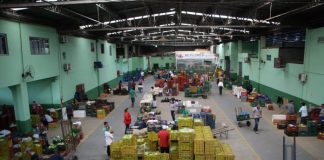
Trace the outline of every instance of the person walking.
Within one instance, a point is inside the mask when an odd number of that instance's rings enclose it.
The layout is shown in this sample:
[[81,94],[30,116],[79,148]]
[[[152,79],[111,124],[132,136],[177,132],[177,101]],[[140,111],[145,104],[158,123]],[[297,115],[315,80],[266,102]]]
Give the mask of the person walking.
[[125,134],[127,133],[127,129],[128,130],[132,120],[131,119],[131,115],[128,111],[128,108],[125,108],[124,113],[124,123],[126,128],[125,129]]
[[257,105],[257,106],[253,108],[252,113],[253,119],[254,117],[255,123],[254,130],[257,135],[258,133],[259,121],[262,116],[262,111],[260,107],[260,104]]
[[136,97],[136,93],[134,88],[131,88],[129,92],[129,94],[131,101],[131,107],[134,107],[135,97]]
[[164,125],[163,124],[162,129],[163,130],[159,131],[158,136],[160,144],[160,152],[163,153],[169,153],[169,140],[170,136],[168,130],[167,132],[168,126]]
[[106,130],[105,133],[105,141],[107,149],[108,160],[110,159],[110,146],[113,141],[114,136],[113,135],[113,131],[111,130]]
[[307,124],[308,112],[307,106],[306,106],[304,102],[302,102],[301,105],[302,105],[299,110],[299,113],[301,113],[301,119],[300,123],[304,124],[305,126]]
[[221,79],[218,84],[219,92],[220,95],[222,95],[222,90],[224,86],[223,81]]
[[295,114],[294,105],[294,101],[292,100],[291,99],[287,105],[286,104],[287,114],[290,115],[294,115]]
[[172,120],[175,121],[175,117],[176,105],[173,99],[170,104],[170,109]]
[[119,95],[121,95],[122,85],[122,81],[120,80],[118,86],[118,91],[119,89],[118,93],[119,91]]

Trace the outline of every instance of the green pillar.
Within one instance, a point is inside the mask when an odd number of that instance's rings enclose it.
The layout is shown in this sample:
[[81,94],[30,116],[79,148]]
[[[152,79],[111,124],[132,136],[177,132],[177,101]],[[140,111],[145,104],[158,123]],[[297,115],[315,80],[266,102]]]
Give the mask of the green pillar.
[[29,105],[27,87],[27,83],[25,82],[23,82],[18,85],[17,85],[10,87],[10,88],[12,92],[14,104],[15,114],[17,127],[18,131],[22,132],[23,133],[27,133],[31,131],[32,129],[30,115]]

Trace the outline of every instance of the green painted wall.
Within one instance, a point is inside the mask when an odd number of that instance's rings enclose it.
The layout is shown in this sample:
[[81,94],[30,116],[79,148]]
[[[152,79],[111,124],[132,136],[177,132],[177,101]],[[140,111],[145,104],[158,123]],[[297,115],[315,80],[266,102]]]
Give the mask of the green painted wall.
[[219,54],[219,60],[218,64],[224,69],[225,69],[225,56],[229,56],[230,58],[230,64],[231,62],[230,68],[230,72],[233,73],[237,73],[238,61],[238,50],[241,49],[238,44],[240,44],[237,42],[230,42],[226,43],[223,43],[216,46],[216,53]]
[[[307,30],[306,34],[305,49],[304,64],[296,64],[288,63],[285,68],[282,69],[274,68],[274,58],[278,57],[279,48],[260,48],[260,52],[258,52],[261,58],[252,58],[250,63],[243,63],[243,71],[243,75],[248,75],[253,82],[255,88],[259,88],[261,92],[267,93],[269,95],[276,101],[277,96],[284,96],[288,98],[293,99],[297,102],[298,106],[300,101],[305,101],[314,105],[319,105],[324,103],[324,96],[323,94],[324,86],[320,84],[324,83],[324,63],[322,63],[324,56],[322,53],[324,49],[324,43],[318,43],[318,37],[324,34],[324,28],[318,28],[316,29]],[[306,73],[308,77],[306,83],[301,83],[298,79],[298,75],[301,73]],[[240,53],[238,56],[238,62],[244,62],[244,58],[248,56],[248,53]],[[271,55],[271,60],[266,60],[267,55]],[[264,60],[266,63],[260,63],[260,60]]]
[[[59,104],[62,95],[64,102],[73,98],[76,84],[85,83],[85,89],[90,98],[96,98],[102,90],[101,85],[107,82],[113,87],[117,84],[121,77],[117,77],[116,53],[116,48],[115,44],[110,44],[103,40],[98,40],[96,50],[92,52],[90,42],[96,43],[96,40],[92,40],[78,37],[68,37],[68,42],[61,44],[59,42],[59,36],[56,29],[50,27],[24,23],[13,22],[8,20],[0,19],[0,33],[6,34],[8,43],[9,52],[9,56],[0,56],[0,74],[2,75],[0,79],[0,104],[6,104],[11,103],[15,105],[17,121],[21,131],[30,131],[30,126],[29,103],[34,100],[44,104]],[[49,39],[50,55],[31,55],[29,37],[40,37]],[[35,71],[34,78],[23,79],[21,75],[25,66],[31,65]],[[100,69],[94,69],[93,64],[94,61],[101,61],[104,67]],[[67,72],[63,71],[63,63],[71,64],[72,70]],[[101,42],[105,47],[105,54],[97,53],[100,49]]]
[[319,37],[324,35],[324,29],[323,27],[321,28],[307,30],[306,34],[305,49],[305,53],[304,62],[305,66],[304,71],[308,76],[307,81],[304,85],[303,99],[312,102],[319,105],[323,103],[324,103],[324,96],[323,92],[324,90],[324,86],[322,85],[324,81],[324,62],[323,64],[324,56],[323,52],[324,50],[324,44],[317,41]]
[[29,98],[29,103],[31,103],[35,100],[37,103],[44,104],[54,104],[58,102],[53,102],[53,92],[52,83],[55,83],[56,79],[54,78],[49,78],[43,80],[35,81],[27,83],[28,94]]
[[173,55],[171,56],[165,56],[161,57],[157,56],[151,57],[151,64],[150,68],[153,68],[153,65],[157,63],[157,65],[158,63],[160,68],[164,68],[166,65],[166,63],[170,63],[169,64],[171,68],[171,64],[174,63],[174,64],[176,63],[175,56]]
[[13,101],[12,93],[10,89],[7,87],[3,87],[5,88],[0,88],[0,107],[2,104],[13,105],[14,102]]

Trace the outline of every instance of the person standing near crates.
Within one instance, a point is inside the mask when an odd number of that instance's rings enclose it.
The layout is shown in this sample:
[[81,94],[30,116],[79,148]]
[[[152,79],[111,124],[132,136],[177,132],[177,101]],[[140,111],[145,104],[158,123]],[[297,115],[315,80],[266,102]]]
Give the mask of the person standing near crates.
[[164,125],[163,124],[162,129],[163,130],[159,131],[158,136],[160,144],[160,152],[163,153],[169,153],[169,142],[170,136],[168,130],[167,132],[168,126]]
[[262,116],[262,111],[259,103],[257,106],[253,108],[252,113],[253,119],[254,117],[255,123],[254,130],[257,135],[258,133],[259,121]]
[[174,100],[171,100],[170,105],[170,109],[172,120],[175,121],[175,112],[177,107]]
[[125,108],[124,113],[124,123],[126,128],[125,129],[125,134],[127,134],[127,130],[128,130],[131,123],[131,115],[128,111],[128,108]]
[[307,124],[308,115],[308,111],[307,107],[303,101],[301,104],[302,105],[299,110],[299,113],[301,113],[301,122],[299,122],[305,125]]
[[108,128],[105,132],[105,141],[107,149],[108,160],[109,158],[110,160],[110,146],[113,141],[114,136],[113,135],[113,131],[109,129]]

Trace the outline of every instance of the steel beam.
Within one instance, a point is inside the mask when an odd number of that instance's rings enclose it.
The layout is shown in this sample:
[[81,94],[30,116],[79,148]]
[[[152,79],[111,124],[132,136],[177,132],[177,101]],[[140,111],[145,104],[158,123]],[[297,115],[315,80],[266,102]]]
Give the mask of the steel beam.
[[213,29],[222,28],[261,28],[298,28],[300,27],[292,26],[282,26],[272,25],[274,26],[268,25],[210,25],[208,26],[158,26],[140,27],[130,27],[112,28],[99,28],[85,29],[82,31],[91,31],[89,32],[96,31],[110,31],[135,30],[142,30],[161,29],[189,29],[196,28],[196,29],[203,28],[208,29],[215,28]]
[[177,34],[179,35],[149,35],[143,36],[139,35],[123,36],[109,36],[109,38],[153,38],[170,37],[190,37],[188,38],[197,37],[207,37],[205,38],[212,37],[210,38],[217,37],[231,37],[229,36],[238,37],[249,37],[258,36],[255,34],[225,34],[227,35],[221,34],[212,34],[204,35],[200,35],[194,34],[196,35],[191,35],[187,34],[189,35],[179,34],[181,35]]

